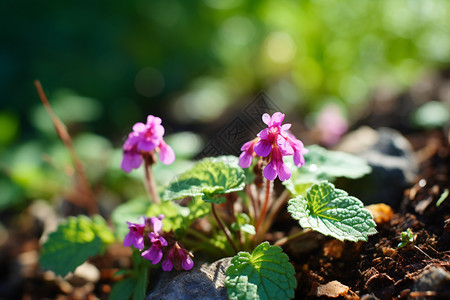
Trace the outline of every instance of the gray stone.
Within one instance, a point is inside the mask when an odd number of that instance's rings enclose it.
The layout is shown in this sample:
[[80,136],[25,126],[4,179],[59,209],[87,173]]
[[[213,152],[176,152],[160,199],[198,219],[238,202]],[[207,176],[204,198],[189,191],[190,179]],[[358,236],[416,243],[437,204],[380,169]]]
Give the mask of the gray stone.
[[196,266],[190,271],[186,271],[178,272],[174,271],[170,272],[163,272],[158,282],[152,292],[147,296],[146,300],[167,299],[176,300],[197,299],[206,300],[227,299],[227,294],[225,286],[225,273],[231,262],[231,258],[224,258],[211,264],[204,263],[198,266]]
[[450,273],[442,268],[437,266],[432,265],[425,268],[417,280],[414,285],[414,291],[441,291],[445,288],[448,293],[450,286]]
[[345,190],[361,199],[366,205],[383,202],[395,208],[399,206],[405,188],[409,187],[413,183],[417,176],[418,164],[414,157],[412,148],[408,140],[400,133],[394,129],[386,128],[380,128],[376,130],[366,127],[362,127],[359,129],[350,133],[345,137],[337,148],[338,150],[354,154],[366,160],[372,168],[372,173],[355,182],[349,182],[344,188]]

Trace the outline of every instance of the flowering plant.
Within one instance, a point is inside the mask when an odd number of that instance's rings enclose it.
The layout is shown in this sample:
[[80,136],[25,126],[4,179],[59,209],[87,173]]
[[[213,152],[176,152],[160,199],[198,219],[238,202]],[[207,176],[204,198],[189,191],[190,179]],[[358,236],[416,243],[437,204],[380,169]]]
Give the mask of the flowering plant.
[[[118,237],[125,247],[130,247],[135,269],[122,271],[128,277],[115,285],[111,293],[111,298],[144,298],[150,270],[159,268],[153,272],[188,271],[195,267],[194,251],[213,258],[234,256],[227,271],[226,286],[230,299],[279,298],[293,298],[296,285],[295,272],[281,246],[286,245],[308,230],[314,230],[340,240],[363,241],[376,232],[373,219],[360,200],[335,187],[330,181],[337,177],[344,176],[355,178],[367,173],[371,170],[363,161],[346,154],[329,151],[317,146],[304,147],[303,143],[290,132],[291,124],[283,124],[284,114],[277,112],[272,115],[263,114],[262,121],[268,126],[260,131],[255,138],[242,145],[239,158],[234,156],[209,157],[195,163],[192,168],[178,175],[163,188],[158,190],[153,172],[157,154],[164,165],[175,162],[175,153],[163,138],[165,131],[160,118],[150,115],[145,123],[136,123],[124,144],[121,168],[128,173],[144,164],[145,180],[150,201],[133,200],[118,206],[111,216],[116,232],[111,231],[100,215],[90,219],[86,217],[71,218],[50,235],[41,258],[41,264],[61,275],[65,275],[91,256],[100,254]],[[282,207],[287,204],[287,210],[303,229],[292,235],[276,239],[268,233]],[[55,253],[62,257],[72,256],[64,267],[55,267]],[[277,177],[286,188],[281,194],[272,187]],[[279,278],[276,283],[270,278]],[[353,165],[349,173],[348,165]]]

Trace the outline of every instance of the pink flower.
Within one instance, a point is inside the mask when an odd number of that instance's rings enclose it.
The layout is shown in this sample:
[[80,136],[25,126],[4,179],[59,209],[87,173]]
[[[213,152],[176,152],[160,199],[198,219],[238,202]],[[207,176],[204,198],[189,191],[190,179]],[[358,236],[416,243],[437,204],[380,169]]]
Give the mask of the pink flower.
[[327,146],[331,146],[337,143],[342,135],[348,130],[348,123],[342,115],[341,111],[338,106],[334,105],[328,105],[321,111],[317,121],[316,127],[320,131],[321,139],[321,143]]
[[243,168],[247,168],[251,165],[254,153],[254,146],[259,140],[259,138],[256,138],[251,141],[247,142],[241,147],[241,151],[243,151],[240,156],[239,159],[239,165]]
[[151,261],[153,265],[159,263],[163,256],[163,252],[161,248],[168,245],[167,241],[161,236],[157,233],[151,231],[148,235],[152,244],[149,249],[143,252],[142,252],[141,256],[146,259]]
[[126,247],[133,245],[135,248],[140,249],[140,250],[144,248],[144,240],[143,235],[145,228],[145,224],[142,224],[127,222],[129,230],[130,230],[128,234],[126,236],[124,240],[123,245]]
[[162,269],[165,271],[170,271],[174,268],[179,271],[182,269],[187,270],[192,270],[194,263],[191,257],[192,255],[185,249],[179,246],[177,241],[172,249],[171,249],[166,258],[162,263]]
[[291,172],[289,168],[285,165],[283,161],[283,157],[281,151],[279,147],[275,146],[272,151],[271,159],[269,163],[264,167],[263,173],[264,177],[269,180],[273,180],[278,176],[281,181],[283,181],[289,179],[291,175]]
[[163,126],[161,124],[161,119],[155,116],[149,115],[146,124],[139,122],[133,125],[133,130],[129,135],[123,147],[124,155],[121,164],[121,168],[128,173],[133,169],[139,168],[142,163],[143,158],[150,157],[153,152],[159,152],[161,162],[165,164],[171,164],[175,159],[174,153],[171,147],[164,142],[163,137],[165,131]]
[[263,122],[269,127],[262,130],[258,133],[258,137],[251,141],[244,144],[241,149],[242,152],[239,158],[239,165],[244,168],[250,167],[254,154],[263,157],[267,157],[268,162],[263,171],[264,177],[269,180],[274,180],[277,176],[282,181],[289,179],[291,175],[291,170],[283,163],[283,157],[293,155],[294,162],[296,166],[300,167],[304,165],[304,161],[303,154],[307,153],[307,149],[305,149],[302,142],[289,132],[291,124],[286,124],[282,125],[285,115],[277,111],[271,116],[265,112],[262,117]]

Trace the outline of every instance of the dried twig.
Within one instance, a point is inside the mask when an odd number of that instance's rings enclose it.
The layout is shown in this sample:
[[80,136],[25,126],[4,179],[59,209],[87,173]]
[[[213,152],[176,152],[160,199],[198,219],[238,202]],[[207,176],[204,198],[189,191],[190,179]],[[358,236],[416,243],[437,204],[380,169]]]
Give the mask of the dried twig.
[[92,215],[98,213],[97,203],[84,171],[84,167],[75,150],[70,136],[64,124],[55,114],[44,92],[41,83],[37,79],[34,83],[40,98],[44,106],[52,121],[58,135],[61,139],[69,152],[75,169],[75,190],[78,194],[72,201],[76,204],[87,209],[88,214]]

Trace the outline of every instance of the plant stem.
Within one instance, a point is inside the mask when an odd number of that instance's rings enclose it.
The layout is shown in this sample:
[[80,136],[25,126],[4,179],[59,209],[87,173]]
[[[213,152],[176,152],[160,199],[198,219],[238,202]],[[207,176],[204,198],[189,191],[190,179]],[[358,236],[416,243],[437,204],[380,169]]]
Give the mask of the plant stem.
[[213,203],[211,203],[212,211],[214,217],[227,238],[230,244],[233,248],[236,254],[238,251],[238,249],[235,244],[231,237],[229,230],[226,228],[221,219],[218,215],[215,208],[215,204]]
[[279,246],[281,246],[290,241],[297,238],[306,233],[311,231],[310,229],[306,229],[298,232],[287,237],[282,238],[277,241],[276,241],[274,245]]
[[152,165],[148,163],[148,161],[144,159],[145,163],[144,170],[145,168],[145,174],[147,186],[148,193],[149,193],[151,198],[154,203],[158,204],[160,203],[160,199],[157,190],[156,186],[156,182],[155,182],[152,170]]
[[261,227],[262,234],[266,233],[270,228],[279,210],[283,204],[285,204],[289,197],[289,192],[286,190],[284,190],[281,195],[277,198],[271,206],[271,209],[267,217],[263,222],[262,229]]
[[253,219],[256,220],[257,218],[257,202],[254,196],[252,189],[253,185],[251,184],[252,185],[247,185],[245,189],[246,189],[247,194],[249,197],[251,201],[252,207]]
[[268,210],[268,205],[270,197],[271,187],[271,181],[266,179],[266,183],[265,198],[261,213],[259,216],[257,223],[255,227],[256,234],[255,237],[259,237],[260,235],[259,229],[263,221],[264,220]]

